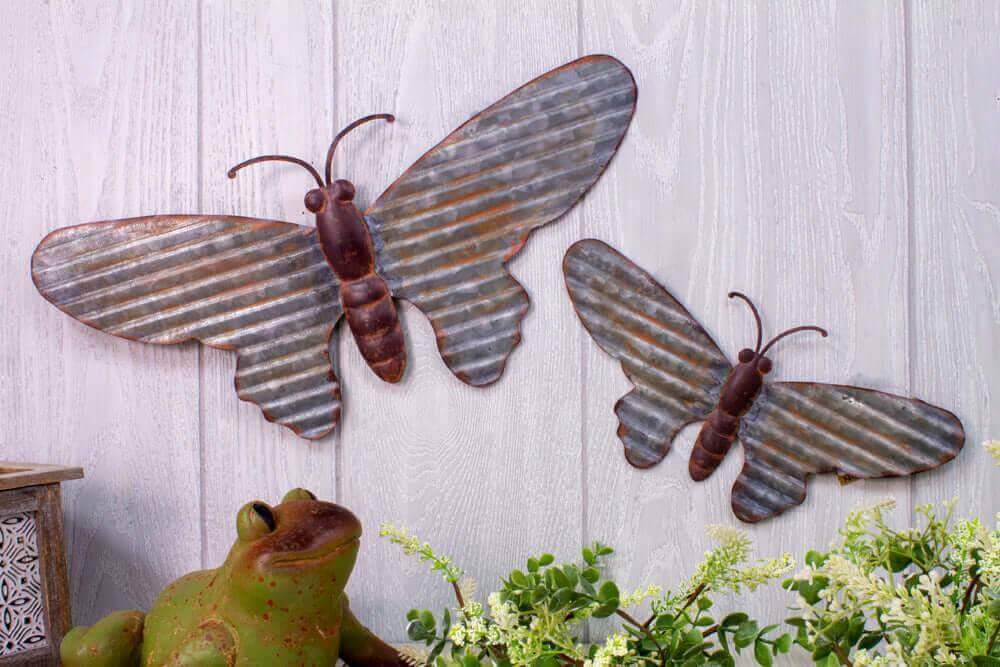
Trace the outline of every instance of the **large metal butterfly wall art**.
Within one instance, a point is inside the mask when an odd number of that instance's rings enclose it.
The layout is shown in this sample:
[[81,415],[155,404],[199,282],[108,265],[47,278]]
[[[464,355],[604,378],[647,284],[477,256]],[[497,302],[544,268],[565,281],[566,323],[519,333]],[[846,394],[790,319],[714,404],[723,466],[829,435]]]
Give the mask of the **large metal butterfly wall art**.
[[687,425],[704,420],[689,460],[689,475],[698,482],[713,474],[737,439],[743,445],[744,465],[732,489],[732,509],[740,520],[753,523],[772,517],[805,501],[808,475],[834,472],[843,480],[903,476],[932,469],[954,458],[965,443],[963,425],[953,413],[922,401],[858,387],[810,382],[764,382],[773,365],[767,354],[776,342],[793,333],[811,331],[827,336],[824,330],[814,326],[794,327],[763,343],[761,319],[751,299],[735,291],[728,296],[746,301],[757,324],[756,346],[740,350],[734,367],[696,319],[654,278],[605,243],[590,239],[575,243],[565,254],[563,266],[567,289],[580,319],[599,347],[618,361],[634,388],[614,405],[626,458],[634,466],[647,469],[664,459],[676,435]]
[[596,182],[617,150],[634,113],[637,92],[633,76],[623,64],[609,56],[587,56],[551,71],[518,89],[467,121],[405,171],[363,214],[354,204],[355,186],[331,175],[337,143],[356,126],[375,119],[393,121],[391,114],[376,114],[351,123],[335,137],[326,155],[325,180],[311,164],[289,155],[264,155],[235,165],[228,176],[251,164],[274,160],[303,166],[318,184],[305,195],[305,207],[317,217],[315,228],[284,222],[220,215],[164,215],[92,223],[57,230],[43,239],[32,256],[32,276],[40,293],[61,310],[85,324],[123,338],[154,344],[175,344],[194,339],[212,347],[237,350],[236,388],[240,398],[258,404],[266,417],[309,439],[321,438],[335,428],[341,412],[341,389],[333,368],[330,338],[343,314],[367,365],[384,381],[397,382],[406,365],[405,345],[393,298],[409,300],[431,320],[442,359],[457,378],[477,387],[496,382],[520,337],[520,323],[528,308],[529,297],[504,266],[523,246],[532,230],[562,216]]

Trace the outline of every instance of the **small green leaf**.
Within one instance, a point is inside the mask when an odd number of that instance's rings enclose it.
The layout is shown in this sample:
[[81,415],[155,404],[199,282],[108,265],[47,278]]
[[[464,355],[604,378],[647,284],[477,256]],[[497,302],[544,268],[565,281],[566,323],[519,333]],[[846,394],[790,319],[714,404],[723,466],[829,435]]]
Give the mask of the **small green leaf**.
[[590,548],[584,547],[582,551],[582,555],[584,560],[586,564],[591,566],[595,564],[596,558],[594,552]]
[[532,573],[537,572],[539,568],[539,563],[537,559],[530,557],[527,561],[527,570]]
[[429,633],[433,633],[436,625],[435,619],[432,613],[428,610],[424,610],[419,613],[419,622],[426,628]]
[[912,561],[910,555],[902,551],[893,549],[889,553],[889,562],[892,572],[896,573],[900,572],[908,566]]
[[775,650],[779,653],[786,653],[790,651],[792,644],[792,636],[786,633],[777,638],[775,645]]
[[554,561],[554,556],[549,553],[545,553],[540,556],[539,561],[540,566],[546,566],[551,565]]
[[713,606],[713,602],[709,598],[705,597],[699,597],[697,603],[698,608],[703,611],[707,610]]
[[582,571],[580,576],[586,581],[591,583],[595,583],[599,580],[600,576],[599,570],[593,567],[588,567]]
[[522,571],[514,569],[510,574],[510,581],[518,588],[524,589],[529,587],[530,583],[526,575]]
[[814,661],[817,663],[831,655],[832,650],[832,646],[829,642],[821,644],[817,644],[811,655]]
[[442,641],[437,642],[428,656],[428,663],[432,662],[439,656],[446,646],[447,642],[444,640],[440,640]]
[[841,619],[826,627],[822,632],[827,637],[834,641],[841,639],[845,634],[848,629],[849,624],[847,619]]
[[604,604],[598,607],[593,611],[592,616],[595,618],[606,618],[614,614],[617,609],[617,600],[615,600],[613,604]]
[[616,604],[620,597],[620,593],[616,584],[611,581],[605,581],[599,588],[597,596],[600,601],[604,603],[607,603],[614,600]]
[[407,624],[406,631],[408,638],[414,641],[421,641],[428,637],[427,629],[421,624],[419,620],[414,620]]
[[737,648],[743,648],[750,645],[754,640],[758,632],[758,625],[754,620],[749,620],[742,623],[739,627],[734,637],[734,642]]
[[814,550],[807,551],[805,558],[805,562],[811,567],[815,569],[820,567],[827,560],[827,555],[821,553]]
[[771,667],[773,663],[772,655],[767,644],[758,640],[754,647],[754,656],[757,663],[766,667]]
[[741,612],[728,614],[721,622],[721,626],[727,628],[738,626],[748,620],[748,615]]

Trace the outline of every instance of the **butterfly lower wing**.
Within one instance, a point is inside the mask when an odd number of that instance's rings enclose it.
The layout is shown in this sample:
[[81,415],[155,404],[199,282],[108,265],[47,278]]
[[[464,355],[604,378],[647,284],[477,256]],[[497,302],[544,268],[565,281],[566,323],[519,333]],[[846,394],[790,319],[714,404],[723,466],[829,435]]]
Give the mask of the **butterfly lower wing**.
[[806,480],[810,474],[833,473],[847,479],[898,477],[932,469],[954,458],[963,446],[965,437],[961,422],[951,412],[918,400],[858,387],[808,382],[766,384],[753,407],[742,420],[739,437],[744,449],[744,466],[733,487],[731,506],[739,519],[753,523],[775,516],[802,502],[806,495]]
[[376,243],[379,271],[396,297],[410,301],[426,314],[433,325],[442,358],[455,375],[470,385],[487,385],[499,379],[510,353],[520,340],[520,323],[530,304],[524,289],[509,273],[504,264],[520,250],[532,230],[561,216],[596,182],[618,148],[635,110],[636,88],[631,74],[619,61],[607,56],[589,56],[562,66],[530,82],[466,122],[414,164],[365,212]]
[[713,409],[722,385],[731,366],[725,356],[700,324],[651,276],[608,245],[592,239],[578,242],[567,251],[563,264],[566,285],[575,309],[587,330],[602,349],[620,362],[623,370],[635,388],[619,400],[615,407],[620,423],[618,434],[624,444],[627,460],[636,467],[649,467],[659,462],[668,452],[675,436],[685,425],[704,419]]
[[277,421],[309,440],[321,437],[334,429],[340,415],[340,385],[334,373],[328,342],[342,313],[337,283],[318,246],[315,230],[289,223],[225,216],[154,216],[65,227],[42,240],[32,257],[32,275],[39,292],[62,311],[92,327],[120,337],[153,344],[173,344],[195,339],[209,346],[238,351],[236,385],[240,398],[257,403],[269,420]]

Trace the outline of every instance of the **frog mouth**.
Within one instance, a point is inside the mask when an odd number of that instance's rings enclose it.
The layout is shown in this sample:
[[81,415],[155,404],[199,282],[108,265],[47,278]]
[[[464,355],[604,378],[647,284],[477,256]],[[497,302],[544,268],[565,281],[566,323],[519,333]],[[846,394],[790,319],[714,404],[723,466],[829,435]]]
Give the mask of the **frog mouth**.
[[353,537],[348,540],[321,547],[310,551],[301,552],[293,556],[272,558],[269,563],[271,567],[279,568],[288,567],[299,568],[319,565],[341,554],[350,548],[359,544],[359,537]]

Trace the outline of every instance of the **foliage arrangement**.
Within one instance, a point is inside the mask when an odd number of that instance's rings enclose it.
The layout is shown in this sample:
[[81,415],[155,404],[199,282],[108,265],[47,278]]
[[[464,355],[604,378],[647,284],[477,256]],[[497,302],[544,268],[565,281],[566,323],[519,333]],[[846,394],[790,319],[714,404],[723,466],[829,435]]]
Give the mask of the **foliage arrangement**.
[[[776,633],[776,626],[761,627],[745,613],[732,613],[717,621],[711,614],[713,595],[751,590],[788,572],[794,565],[789,555],[750,564],[750,542],[740,531],[712,526],[708,532],[719,544],[708,552],[688,582],[675,592],[651,586],[625,593],[606,575],[606,561],[613,549],[599,543],[583,550],[579,563],[556,563],[551,553],[529,558],[524,568],[511,571],[487,601],[488,612],[474,597],[473,585],[451,561],[405,531],[385,524],[379,533],[427,563],[454,587],[458,609],[443,611],[438,619],[428,610],[411,610],[408,614],[408,637],[429,647],[426,651],[406,653],[414,665],[508,666],[513,665],[604,667],[612,665],[734,665],[734,656],[746,650],[760,665],[771,665],[774,656],[791,650],[792,635]],[[583,639],[587,620],[615,617],[622,623],[602,644],[592,645]],[[648,602],[649,614],[642,622],[635,616]]]
[[[412,641],[425,643],[427,650],[405,650],[411,665],[505,667],[512,665],[607,667],[614,665],[732,665],[744,651],[762,666],[799,644],[822,667],[969,665],[1000,667],[1000,512],[991,530],[977,519],[953,520],[954,502],[917,507],[917,527],[894,530],[885,519],[896,504],[889,500],[849,514],[830,550],[807,552],[803,570],[782,585],[797,596],[788,623],[796,634],[779,634],[778,625],[762,626],[743,612],[730,613],[717,621],[711,614],[714,594],[750,592],[793,568],[791,555],[749,564],[750,541],[731,527],[709,527],[709,534],[718,542],[678,591],[665,591],[654,585],[624,593],[606,574],[606,562],[613,549],[598,543],[583,550],[581,562],[557,564],[550,553],[528,559],[524,569],[509,572],[498,591],[489,595],[486,610],[475,598],[475,584],[450,560],[405,531],[385,524],[379,533],[437,571],[454,589],[458,607],[436,616],[428,610],[409,610],[407,632]],[[601,644],[585,642],[586,621],[615,616],[621,625]],[[1000,465],[1000,440],[984,444]],[[636,608],[647,605],[651,613],[641,622]]]
[[[1000,523],[990,530],[977,519],[952,521],[954,501],[937,509],[928,504],[917,508],[920,526],[896,531],[887,524],[885,514],[895,506],[893,501],[851,513],[840,531],[840,541],[828,552],[809,551],[804,570],[782,585],[797,594],[797,615],[786,622],[797,627],[796,643],[807,649],[819,665],[836,665],[1000,665]],[[1000,461],[1000,444],[993,442],[985,446]]]

